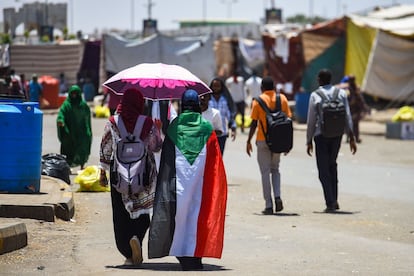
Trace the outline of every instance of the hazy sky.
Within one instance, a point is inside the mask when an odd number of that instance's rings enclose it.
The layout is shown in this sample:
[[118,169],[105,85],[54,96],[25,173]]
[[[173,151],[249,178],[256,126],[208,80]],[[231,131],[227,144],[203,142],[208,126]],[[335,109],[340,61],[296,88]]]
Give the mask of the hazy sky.
[[[162,30],[177,29],[178,25],[177,20],[184,19],[221,19],[226,18],[247,20],[259,23],[264,16],[264,10],[271,7],[272,1],[277,8],[282,8],[284,18],[300,13],[308,15],[316,15],[328,18],[333,18],[341,16],[346,13],[350,13],[367,10],[377,5],[408,4],[414,5],[414,0],[280,0],[276,1],[252,0],[152,0],[151,18],[158,20],[158,29]],[[43,2],[68,3],[68,25],[70,33],[75,33],[78,29],[86,33],[91,33],[96,29],[100,30],[112,28],[134,30],[142,30],[142,20],[149,17],[148,6],[149,0],[47,0]],[[0,0],[0,21],[3,21],[2,9],[8,7],[20,7],[25,3],[32,3],[36,1],[24,0]]]

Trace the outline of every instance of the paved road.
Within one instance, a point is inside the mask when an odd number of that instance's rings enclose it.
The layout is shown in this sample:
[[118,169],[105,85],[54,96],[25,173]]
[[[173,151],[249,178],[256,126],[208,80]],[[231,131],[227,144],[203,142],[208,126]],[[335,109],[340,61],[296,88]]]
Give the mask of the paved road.
[[[365,135],[356,155],[351,155],[347,145],[343,144],[339,158],[340,202],[342,214],[325,214],[320,212],[324,209],[322,192],[317,176],[315,160],[305,154],[305,131],[295,130],[295,147],[289,155],[282,157],[281,165],[282,179],[282,193],[285,209],[281,214],[273,216],[260,216],[264,204],[261,193],[260,176],[255,157],[249,158],[245,152],[246,134],[240,134],[235,142],[228,142],[224,157],[229,183],[229,191],[224,250],[222,260],[204,259],[209,274],[240,275],[345,275],[353,274],[366,275],[414,275],[414,154],[414,141],[388,140],[381,136]],[[29,244],[26,248],[0,256],[0,275],[133,275],[139,273],[145,275],[160,275],[181,273],[174,257],[146,260],[140,269],[122,269],[123,258],[116,250],[112,230],[109,193],[75,193],[76,214],[72,222],[43,223],[31,220],[23,220],[28,226]],[[43,153],[60,152],[54,125],[55,115],[44,115]],[[105,119],[93,119],[94,135],[92,152],[89,165],[98,164],[98,148]],[[206,274],[202,272],[188,275]]]

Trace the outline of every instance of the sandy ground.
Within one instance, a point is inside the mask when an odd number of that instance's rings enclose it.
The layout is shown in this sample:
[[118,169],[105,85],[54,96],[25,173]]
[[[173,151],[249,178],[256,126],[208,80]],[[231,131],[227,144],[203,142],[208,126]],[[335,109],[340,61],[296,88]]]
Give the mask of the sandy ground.
[[[247,134],[240,134],[234,142],[228,142],[224,157],[228,177],[229,191],[223,259],[204,259],[205,267],[209,274],[241,275],[403,275],[414,275],[414,185],[412,180],[414,176],[414,141],[390,140],[378,135],[363,135],[356,155],[352,157],[346,144],[342,145],[339,157],[340,198],[341,212],[335,215],[322,213],[324,207],[321,187],[318,181],[315,160],[305,154],[304,130],[295,130],[295,147],[290,154],[282,157],[281,167],[282,177],[282,196],[285,207],[282,213],[274,216],[264,216],[259,213],[264,207],[261,191],[260,176],[255,156],[249,158],[244,151]],[[28,247],[0,256],[0,275],[131,275],[139,273],[145,275],[161,275],[182,273],[176,259],[171,257],[159,259],[147,260],[144,244],[144,263],[140,268],[128,269],[121,266],[124,260],[116,248],[113,236],[109,193],[78,193],[74,192],[76,213],[73,220],[69,222],[58,220],[52,223],[23,219],[2,219],[2,221],[24,221],[28,231]],[[54,127],[55,115],[44,115],[44,153],[60,152]],[[93,148],[89,165],[98,164],[98,150],[104,119],[94,119],[94,133]],[[207,272],[185,272],[189,275],[205,274]],[[78,186],[74,184],[71,190],[76,191]]]

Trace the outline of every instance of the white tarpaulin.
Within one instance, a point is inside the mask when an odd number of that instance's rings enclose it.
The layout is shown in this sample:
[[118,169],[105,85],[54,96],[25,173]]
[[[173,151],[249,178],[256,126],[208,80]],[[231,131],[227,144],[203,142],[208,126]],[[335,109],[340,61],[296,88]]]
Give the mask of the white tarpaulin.
[[177,37],[171,37],[160,34],[153,35],[144,39],[134,40],[129,40],[112,34],[104,36],[105,66],[106,71],[116,73],[122,70],[136,65],[140,63],[156,63],[177,64],[187,69],[208,84],[214,76],[215,72],[215,58],[213,48],[213,40],[211,36]]
[[367,16],[350,15],[350,17],[354,23],[360,26],[365,26],[381,30],[387,31],[400,36],[414,36],[414,5],[401,5],[369,13]]
[[368,94],[390,100],[401,102],[414,102],[414,42],[393,36],[381,31],[379,31],[370,56],[364,81],[361,89]]
[[239,45],[240,51],[247,63],[250,68],[253,68],[261,65],[264,64],[265,56],[263,46],[263,42],[249,39],[239,39]]

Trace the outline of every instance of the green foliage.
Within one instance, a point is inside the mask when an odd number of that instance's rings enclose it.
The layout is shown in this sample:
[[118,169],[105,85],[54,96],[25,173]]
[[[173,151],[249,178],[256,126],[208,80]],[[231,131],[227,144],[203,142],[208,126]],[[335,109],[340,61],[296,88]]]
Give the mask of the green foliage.
[[309,17],[303,14],[296,14],[296,15],[289,17],[285,20],[289,23],[309,24],[314,24],[326,21],[328,20],[324,18],[319,16]]
[[66,40],[68,39],[68,29],[69,28],[65,27],[63,29],[63,39]]
[[44,35],[41,37],[41,41],[44,42],[50,42],[49,36],[48,35]]
[[1,33],[1,43],[4,44],[11,44],[12,42],[10,35],[6,33]]

